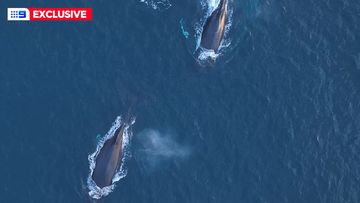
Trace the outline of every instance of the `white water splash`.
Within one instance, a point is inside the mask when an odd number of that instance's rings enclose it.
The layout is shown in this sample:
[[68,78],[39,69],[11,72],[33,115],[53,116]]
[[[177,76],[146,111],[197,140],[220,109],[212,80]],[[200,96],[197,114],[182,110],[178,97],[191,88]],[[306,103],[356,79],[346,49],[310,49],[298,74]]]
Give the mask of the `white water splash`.
[[123,123],[123,122],[120,116],[118,116],[110,129],[104,137],[100,139],[97,145],[96,151],[88,156],[90,172],[87,180],[87,184],[89,191],[89,196],[95,199],[99,199],[109,194],[113,191],[115,187],[115,183],[126,176],[127,174],[126,161],[131,155],[129,148],[130,148],[130,138],[132,137],[132,133],[129,128],[136,122],[134,118],[129,125],[125,128],[122,145],[123,150],[123,154],[120,166],[112,180],[112,185],[102,188],[98,187],[92,178],[92,176],[96,163],[96,158],[104,144],[107,140],[113,137],[116,131]]
[[211,14],[218,6],[220,2],[220,0],[205,0],[201,2],[202,6],[206,8],[207,10],[207,17],[211,15]]
[[210,59],[214,61],[215,61],[219,54],[216,54],[214,50],[202,48],[200,48],[201,50],[199,54],[198,59],[199,60],[201,61]]
[[141,0],[139,1],[146,4],[146,5],[151,7],[152,9],[157,10],[165,10],[171,7],[171,5],[170,0]]

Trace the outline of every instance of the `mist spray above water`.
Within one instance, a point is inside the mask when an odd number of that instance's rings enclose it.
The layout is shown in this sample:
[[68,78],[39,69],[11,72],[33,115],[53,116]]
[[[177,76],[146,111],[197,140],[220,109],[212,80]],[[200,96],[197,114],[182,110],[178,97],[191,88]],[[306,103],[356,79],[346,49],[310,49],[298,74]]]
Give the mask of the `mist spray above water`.
[[146,129],[141,132],[135,136],[139,145],[140,145],[136,151],[135,157],[138,162],[144,167],[145,167],[147,171],[157,169],[165,164],[175,160],[184,160],[189,157],[191,151],[189,147],[181,144],[175,140],[175,134],[161,132],[157,130],[151,129]]

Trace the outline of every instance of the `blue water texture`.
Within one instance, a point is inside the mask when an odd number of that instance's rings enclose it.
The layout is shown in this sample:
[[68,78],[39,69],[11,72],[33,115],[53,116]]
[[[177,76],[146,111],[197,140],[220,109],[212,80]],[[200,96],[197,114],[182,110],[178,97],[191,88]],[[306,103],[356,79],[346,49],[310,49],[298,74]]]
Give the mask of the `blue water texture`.
[[[113,191],[98,202],[177,203],[360,203],[360,1],[340,0],[304,0],[300,1],[230,0],[231,18],[219,56],[211,67],[200,66],[194,55],[204,21],[217,0],[197,0],[61,1],[12,1],[1,1],[0,36],[0,137],[0,202],[96,202],[89,195],[87,179],[90,173],[88,156],[94,152],[118,116],[124,116],[129,109],[136,118],[131,130],[134,135],[129,145],[130,155],[126,164],[127,174],[117,182]],[[93,7],[93,20],[89,22],[7,22],[5,10],[9,7]]]

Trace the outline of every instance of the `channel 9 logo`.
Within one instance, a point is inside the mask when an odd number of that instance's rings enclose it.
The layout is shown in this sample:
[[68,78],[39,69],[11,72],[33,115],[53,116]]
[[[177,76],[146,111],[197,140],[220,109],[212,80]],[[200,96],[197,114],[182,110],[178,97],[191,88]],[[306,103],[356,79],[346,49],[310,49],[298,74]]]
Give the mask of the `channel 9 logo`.
[[8,21],[26,21],[30,20],[30,13],[28,9],[26,8],[8,8]]

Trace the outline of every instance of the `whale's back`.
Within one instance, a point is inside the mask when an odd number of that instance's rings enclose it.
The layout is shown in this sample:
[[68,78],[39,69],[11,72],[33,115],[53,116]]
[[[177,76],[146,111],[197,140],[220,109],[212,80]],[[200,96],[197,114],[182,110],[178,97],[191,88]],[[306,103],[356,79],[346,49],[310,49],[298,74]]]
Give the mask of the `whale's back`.
[[114,176],[118,167],[120,160],[122,152],[122,147],[120,142],[120,146],[116,144],[116,140],[117,136],[123,136],[119,128],[115,133],[115,135],[106,141],[100,151],[96,158],[96,163],[95,168],[93,172],[92,177],[98,187],[102,188],[108,186],[112,184],[112,179]]
[[214,10],[210,16],[206,21],[204,26],[201,38],[201,47],[217,52],[221,44],[221,42],[223,38],[225,30],[225,19],[227,14],[226,11],[227,5],[223,5],[223,4],[227,4],[227,0],[224,0],[220,2],[218,7]]

